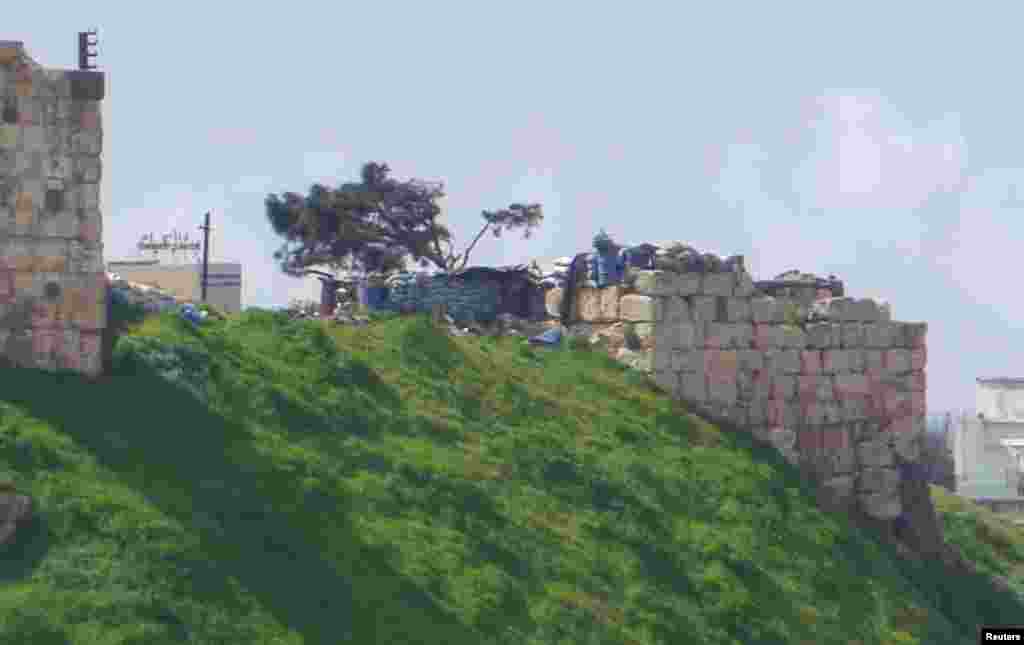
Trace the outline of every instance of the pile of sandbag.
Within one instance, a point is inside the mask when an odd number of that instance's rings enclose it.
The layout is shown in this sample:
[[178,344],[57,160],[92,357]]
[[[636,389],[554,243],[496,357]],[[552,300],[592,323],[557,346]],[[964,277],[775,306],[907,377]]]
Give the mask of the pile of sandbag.
[[654,261],[654,269],[683,273],[696,272],[709,273],[730,272],[742,269],[743,258],[738,255],[729,256],[724,258],[714,252],[701,252],[686,243],[678,242],[658,243]]
[[552,288],[563,288],[567,280],[572,259],[571,257],[561,257],[549,262],[542,264],[534,262],[531,269],[541,286],[547,289]]

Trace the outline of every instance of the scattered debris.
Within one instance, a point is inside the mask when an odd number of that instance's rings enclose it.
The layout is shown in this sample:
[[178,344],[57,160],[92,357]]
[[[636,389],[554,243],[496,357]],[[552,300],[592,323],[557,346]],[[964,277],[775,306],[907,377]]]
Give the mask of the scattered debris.
[[6,546],[15,540],[18,529],[31,520],[33,516],[33,503],[31,498],[15,491],[13,486],[6,482],[4,486],[0,487],[0,546]]
[[125,280],[116,273],[107,273],[107,278],[111,303],[125,304],[142,306],[149,313],[155,313],[173,310],[184,303],[169,292],[157,286]]

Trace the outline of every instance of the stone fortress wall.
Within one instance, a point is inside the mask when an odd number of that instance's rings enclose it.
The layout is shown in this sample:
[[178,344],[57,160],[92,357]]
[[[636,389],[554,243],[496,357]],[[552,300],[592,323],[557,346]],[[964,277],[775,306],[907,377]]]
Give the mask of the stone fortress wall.
[[104,74],[94,71],[43,69],[27,55],[21,42],[0,40],[0,346],[3,359],[16,366],[69,369],[96,376],[101,370],[101,336],[106,324],[106,280],[102,256],[100,194],[102,135],[100,108],[104,93]]
[[612,357],[650,374],[655,384],[706,415],[746,429],[777,448],[787,460],[808,470],[823,486],[827,505],[860,511],[877,520],[897,519],[902,515],[900,461],[917,462],[925,423],[926,323],[893,322],[887,305],[870,300],[844,297],[831,290],[800,282],[754,284],[741,259],[731,267],[712,271],[628,270],[622,283],[595,289],[579,283],[547,291],[548,312],[557,315],[569,290],[567,334],[603,340]]

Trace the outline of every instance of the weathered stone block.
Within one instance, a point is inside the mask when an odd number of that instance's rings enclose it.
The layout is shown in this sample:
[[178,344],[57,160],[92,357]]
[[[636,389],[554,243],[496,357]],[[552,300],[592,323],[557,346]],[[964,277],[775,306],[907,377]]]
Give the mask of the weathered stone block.
[[635,325],[651,325],[653,330],[653,335],[651,341],[651,346],[660,352],[663,351],[670,352],[681,349],[680,339],[678,327],[672,326],[667,326],[655,323],[632,323]]
[[767,411],[768,403],[766,399],[751,399],[747,406],[747,419],[745,424],[749,427],[763,426],[767,424]]
[[724,272],[722,273],[710,273],[704,274],[702,281],[701,290],[703,294],[713,296],[733,296],[735,292],[737,274],[730,272]]
[[868,404],[866,398],[851,398],[838,400],[841,415],[844,423],[849,423],[862,421],[868,419]]
[[750,322],[752,319],[752,312],[749,298],[743,298],[731,297],[725,299],[726,319],[729,322]]
[[806,329],[808,346],[817,349],[828,349],[839,348],[841,345],[841,328],[840,324],[834,323],[812,323],[807,325]]
[[891,304],[883,300],[876,301],[878,306],[878,313],[879,315],[878,320],[882,322],[888,322],[892,321],[892,311]]
[[799,463],[799,455],[795,449],[796,439],[796,431],[786,427],[770,427],[767,434],[768,442],[777,449],[782,457],[795,466]]
[[789,349],[782,350],[769,350],[765,352],[766,369],[776,373],[796,375],[800,373],[801,368],[800,351]]
[[754,328],[748,323],[727,323],[707,322],[705,329],[705,346],[709,348],[722,348],[745,349],[750,348]]
[[71,150],[73,154],[92,155],[99,155],[102,150],[102,132],[99,130],[84,130],[72,135]]
[[870,388],[867,376],[863,374],[855,373],[839,373],[832,376],[835,398],[842,401],[853,400],[862,400],[870,394]]
[[707,383],[708,393],[708,400],[721,404],[731,406],[736,404],[738,396],[738,389],[735,380],[716,380],[709,377]]
[[927,327],[927,323],[903,323],[903,340],[902,344],[906,347],[914,349],[925,347],[926,343]]
[[98,183],[102,178],[102,164],[100,157],[86,156],[80,156],[75,158],[73,166],[73,179],[83,183]]
[[70,70],[66,72],[70,87],[71,96],[72,100],[100,101],[104,99],[105,93],[105,78],[103,72],[88,70]]
[[885,412],[888,417],[893,419],[914,416],[914,407],[912,393],[899,392],[890,390],[885,393]]
[[772,399],[787,401],[795,399],[798,391],[798,377],[793,375],[779,374],[770,375],[766,374],[766,378],[770,385],[769,396]]
[[883,437],[861,442],[857,446],[857,453],[859,461],[864,467],[877,468],[894,466],[893,451],[889,441]]
[[780,348],[785,345],[785,334],[781,325],[764,323],[755,323],[753,326],[752,340],[754,348],[765,350]]
[[849,475],[831,477],[822,483],[819,490],[819,503],[823,508],[841,511],[849,508],[855,502],[854,477]]
[[901,331],[898,323],[886,322],[877,322],[864,325],[865,335],[863,343],[865,347],[870,348],[888,349],[902,345]]
[[12,149],[17,147],[18,143],[19,129],[17,125],[11,124],[0,124],[0,149]]
[[[770,426],[779,426],[789,428],[795,428],[801,415],[799,407],[795,404],[788,402],[775,399],[769,399],[767,406],[767,413]],[[793,437],[795,443],[795,433]]]
[[880,373],[884,371],[884,351],[871,349],[867,350],[864,350],[862,354],[865,371]]
[[708,399],[708,393],[707,382],[704,374],[699,372],[684,372],[679,375],[680,381],[680,390],[681,398],[688,401],[704,401]]
[[746,298],[750,296],[755,292],[755,287],[752,278],[745,270],[737,275],[737,280],[734,292],[735,296],[743,298]]
[[914,392],[926,392],[927,387],[926,384],[926,372],[922,371],[914,371],[908,377],[907,388]]
[[691,316],[694,322],[702,323],[715,321],[717,317],[717,301],[715,296],[703,296],[699,295],[689,297]]
[[[918,462],[921,456],[921,439],[923,432],[904,431],[889,429],[886,435],[887,442],[893,455],[898,456],[905,461]],[[910,421],[913,426],[912,419],[906,419]],[[901,420],[900,424],[903,425]]]
[[812,350],[800,350],[801,369],[801,373],[806,374],[817,374],[821,373],[822,367],[822,357],[820,351]]
[[13,65],[18,59],[23,49],[23,43],[19,41],[0,41],[0,65]]
[[708,350],[704,352],[705,362],[704,370],[710,379],[717,382],[734,382],[738,369],[738,361],[737,352],[733,350]]
[[740,370],[760,370],[764,368],[764,355],[759,351],[751,349],[742,349],[737,352],[738,362]]
[[900,482],[899,472],[893,468],[877,467],[865,467],[860,470],[858,481],[858,487],[861,492],[868,493],[890,493],[898,491]]
[[638,294],[652,296],[676,296],[679,292],[679,278],[677,274],[666,271],[652,270],[635,271],[635,276],[634,288]]
[[927,352],[926,347],[921,347],[916,349],[911,350],[911,369],[915,371],[920,371],[925,369],[927,362]]
[[879,312],[877,303],[870,299],[857,299],[852,302],[849,308],[849,315],[851,320],[861,322],[870,323],[879,321]]
[[862,323],[841,323],[841,347],[845,349],[863,348],[866,344],[866,325]]
[[78,123],[80,128],[85,131],[95,131],[101,129],[101,115],[98,109],[82,109],[79,115]]
[[662,319],[662,303],[660,299],[636,294],[629,294],[621,297],[619,301],[620,315],[623,320],[639,322],[660,322]]
[[883,368],[891,374],[900,374],[910,372],[912,368],[911,351],[904,349],[891,349],[885,351],[883,357]]
[[[836,421],[832,421],[833,425],[829,425],[823,428],[822,437],[822,446],[823,450],[835,453],[843,453],[849,450],[852,457],[850,434],[847,428],[842,425],[838,425]],[[835,406],[827,405],[828,411],[826,415],[835,418]],[[838,454],[839,458],[846,458],[845,454]]]
[[[812,471],[819,481],[826,481],[836,477],[855,477],[857,465],[853,446],[842,448],[823,449],[809,462]],[[840,444],[845,440],[841,439],[845,430],[842,426],[822,428],[823,440],[825,439],[825,435],[833,430],[839,430],[838,436],[828,439],[832,444]]]
[[676,395],[679,391],[679,374],[669,370],[664,370],[654,369],[652,377],[653,383],[661,390],[671,395]]
[[685,350],[673,353],[671,365],[674,371],[687,373],[698,372],[703,375],[708,360],[706,357],[707,351],[698,349],[696,350]]
[[685,350],[700,348],[704,345],[704,336],[701,324],[690,322],[686,322],[677,324],[672,328],[678,341],[679,348]]
[[829,321],[842,322],[855,322],[860,320],[858,308],[855,304],[855,299],[847,297],[834,297],[832,298],[817,300],[812,307],[812,311],[819,317]]
[[670,326],[678,325],[691,322],[691,319],[688,302],[684,298],[677,296],[672,296],[663,298],[664,312],[662,324]]
[[14,284],[16,296],[32,296],[36,295],[34,287],[35,279],[35,275],[33,272],[21,271],[14,272]]
[[686,297],[700,294],[701,290],[701,281],[702,277],[700,273],[683,273],[677,275],[677,291],[678,295]]
[[841,423],[842,419],[842,412],[838,405],[833,402],[821,401],[809,401],[803,400],[800,405],[800,414],[804,422],[809,425],[818,426]]
[[926,403],[926,396],[924,391],[910,391],[911,409],[912,416],[924,418],[927,412]]
[[794,325],[784,324],[779,326],[781,330],[782,340],[782,346],[791,349],[804,349],[807,345],[807,338],[805,332],[800,328]]
[[806,427],[798,430],[798,435],[797,448],[802,455],[810,456],[820,454],[822,450],[822,429],[818,427]]
[[902,513],[902,503],[897,493],[867,493],[858,495],[858,502],[864,513],[873,518],[887,520],[898,518]]
[[863,354],[857,350],[833,349],[823,351],[823,364],[822,368],[824,373],[833,374],[848,372],[863,371]]
[[652,361],[652,369],[656,371],[663,370],[674,370],[673,366],[674,358],[678,351],[674,349],[669,349],[663,346],[657,346],[651,351]]
[[618,319],[619,315],[618,307],[622,291],[620,285],[602,288],[582,288],[577,291],[576,299],[577,319],[586,322],[610,322]]
[[798,377],[798,395],[801,401],[811,402],[820,401],[831,401],[834,397],[833,387],[829,377],[821,375],[802,375]]
[[756,323],[780,323],[784,321],[784,311],[782,306],[774,297],[768,296],[754,297],[750,300],[752,320]]
[[754,398],[754,384],[752,372],[739,369],[736,375],[736,380],[738,391],[738,396],[740,400],[749,401]]

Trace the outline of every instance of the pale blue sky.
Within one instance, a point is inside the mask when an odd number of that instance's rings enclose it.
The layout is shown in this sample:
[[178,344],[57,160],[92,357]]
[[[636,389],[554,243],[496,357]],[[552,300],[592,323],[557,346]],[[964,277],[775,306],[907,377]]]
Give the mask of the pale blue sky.
[[[547,221],[531,241],[484,239],[472,259],[479,264],[511,263],[584,251],[601,226],[623,243],[680,239],[723,254],[744,253],[757,279],[792,268],[842,277],[851,295],[887,297],[898,320],[929,322],[929,406],[932,411],[973,406],[975,376],[1024,376],[1024,301],[1017,292],[1024,239],[1024,160],[1019,35],[1024,15],[986,9],[943,10],[939,3],[814,3],[473,3],[237,3],[180,1],[172,3],[78,2],[33,11],[31,2],[6,6],[0,39],[23,40],[30,55],[46,67],[75,67],[77,30],[100,28],[99,65],[109,76],[105,106],[104,245],[107,258],[130,256],[141,233],[198,227],[204,210],[214,212],[214,255],[244,263],[244,305],[285,304],[298,282],[280,275],[270,255],[279,245],[262,212],[265,194],[354,179],[365,160],[386,160],[397,176],[446,181],[449,224],[460,241],[476,234],[480,210],[528,200],[543,203]],[[1020,182],[1020,205],[1006,199],[1014,182]]]

